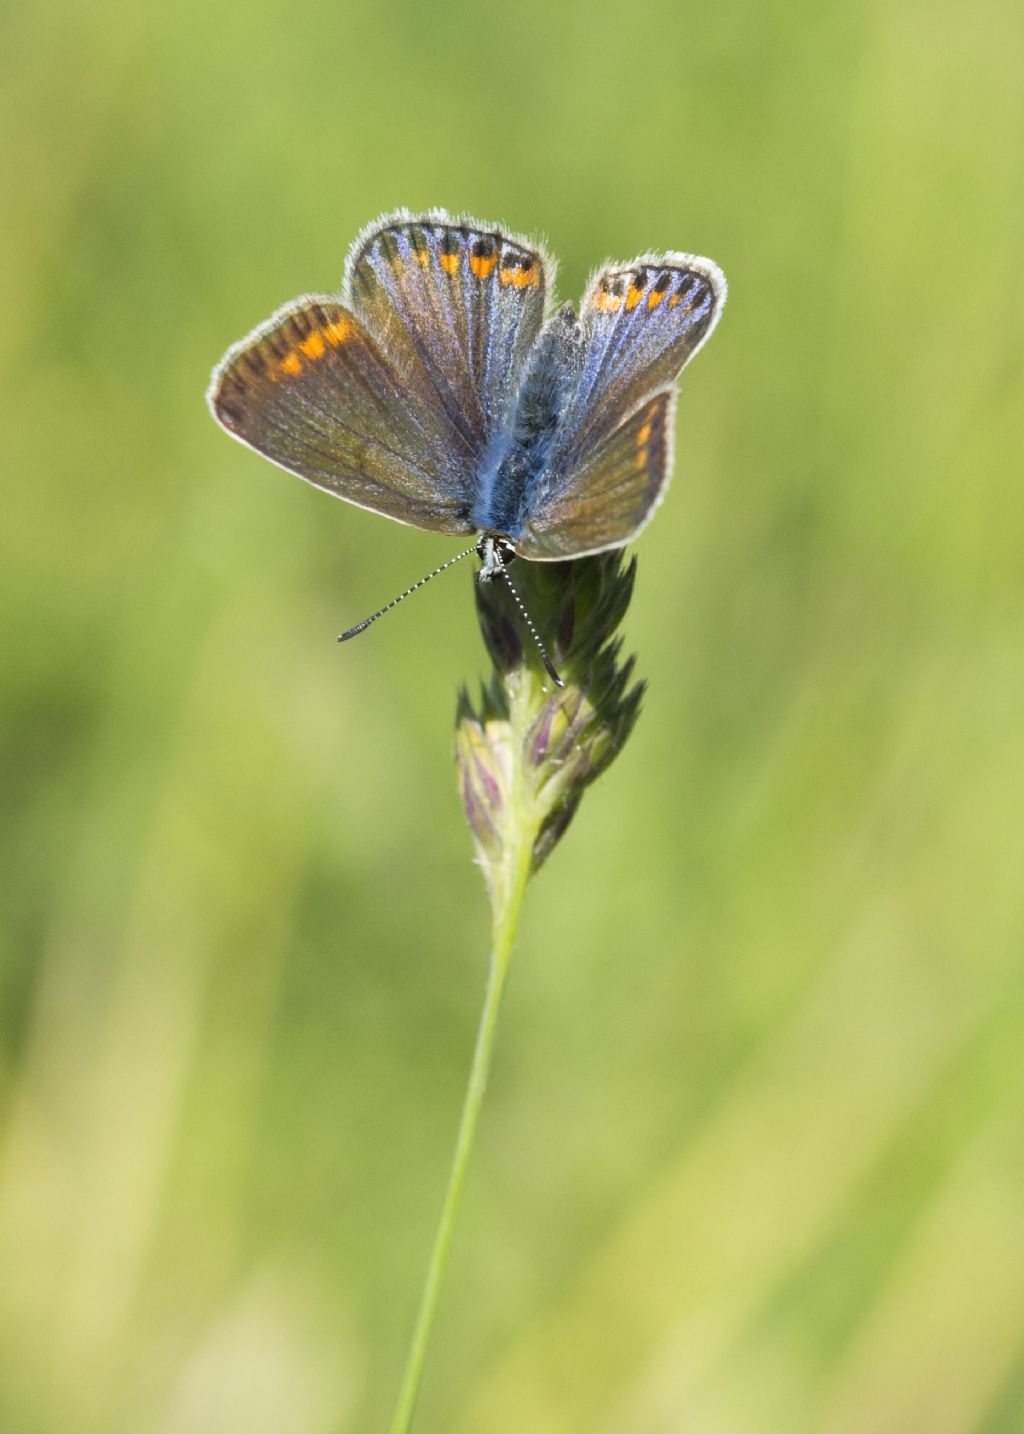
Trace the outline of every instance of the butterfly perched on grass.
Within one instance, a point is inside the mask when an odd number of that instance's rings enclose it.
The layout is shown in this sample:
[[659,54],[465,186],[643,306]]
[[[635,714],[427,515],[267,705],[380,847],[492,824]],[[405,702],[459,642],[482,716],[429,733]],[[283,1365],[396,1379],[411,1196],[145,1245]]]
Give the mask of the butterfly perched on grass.
[[402,211],[380,218],[358,237],[348,257],[340,298],[314,295],[287,304],[228,351],[214,372],[208,397],[214,415],[229,433],[289,471],[351,503],[422,529],[453,535],[476,534],[484,578],[502,572],[512,557],[541,561],[572,559],[621,546],[637,535],[656,509],[670,479],[676,376],[714,329],[726,297],[725,277],[712,261],[682,253],[646,254],[628,263],[605,265],[590,279],[578,315],[570,303],[553,311],[554,262],[538,244],[500,228],[436,210],[418,216]]

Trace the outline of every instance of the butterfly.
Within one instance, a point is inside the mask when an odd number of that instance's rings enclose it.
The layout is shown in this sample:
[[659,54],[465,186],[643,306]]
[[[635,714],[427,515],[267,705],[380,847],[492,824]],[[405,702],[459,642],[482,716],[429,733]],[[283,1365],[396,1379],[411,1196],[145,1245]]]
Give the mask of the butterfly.
[[216,419],[232,436],[292,473],[351,503],[415,527],[449,535],[474,534],[482,561],[481,578],[502,574],[513,557],[539,562],[572,559],[620,547],[638,535],[662,499],[671,474],[676,377],[714,329],[726,297],[726,278],[711,260],[681,253],[646,254],[628,263],[604,265],[590,278],[578,316],[571,303],[553,309],[554,262],[540,245],[495,226],[433,210],[418,216],[403,210],[384,216],[362,231],[348,255],[340,298],[314,295],[293,300],[229,350],[214,371],[207,399]]

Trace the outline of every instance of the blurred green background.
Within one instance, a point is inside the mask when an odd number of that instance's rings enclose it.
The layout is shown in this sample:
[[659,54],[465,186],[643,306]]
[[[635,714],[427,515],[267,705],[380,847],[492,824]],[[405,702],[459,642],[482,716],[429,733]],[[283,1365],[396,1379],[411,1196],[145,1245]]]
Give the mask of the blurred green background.
[[4,755],[0,1089],[0,1430],[14,1434],[351,1434],[387,1426],[445,1176],[485,975],[487,913],[449,763],[456,686],[484,672],[467,564],[346,650],[333,638],[455,548],[333,501],[228,441],[202,402],[210,367],[228,344],[297,292],[336,288],[349,242],[382,209],[442,204],[548,236],[569,298],[597,260],[671,246],[712,255],[732,284],[723,324],[684,380],[675,486],[645,538],[626,638],[651,686],[638,730],[530,894],[484,1120],[416,1423],[421,1434],[890,1434],[1024,1431],[1024,499],[1022,495],[1024,11],[1012,0],[662,5],[173,4],[41,0],[5,11],[0,46],[4,213],[0,278]]

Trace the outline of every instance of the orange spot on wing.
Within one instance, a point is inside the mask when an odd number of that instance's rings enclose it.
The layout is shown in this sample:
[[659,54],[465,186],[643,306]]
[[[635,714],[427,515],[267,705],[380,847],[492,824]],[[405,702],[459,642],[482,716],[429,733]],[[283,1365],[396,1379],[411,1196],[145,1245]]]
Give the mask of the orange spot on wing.
[[313,331],[301,344],[301,349],[307,358],[317,360],[323,356],[326,346],[323,338],[318,331]]
[[666,290],[659,291],[652,288],[648,297],[648,306],[649,310],[654,310],[665,297]]
[[471,255],[469,260],[471,272],[478,278],[483,279],[490,277],[497,263],[497,253],[483,256]]
[[654,419],[650,417],[638,429],[636,437],[637,446],[636,463],[636,469],[641,472],[649,465],[650,457],[649,443],[652,432]]
[[302,369],[302,363],[298,353],[293,350],[286,358],[281,361],[280,368],[281,372],[295,377],[300,376]]
[[593,296],[592,307],[600,313],[616,313],[621,306],[622,302],[622,295],[615,295],[608,291],[599,291]]
[[323,331],[323,336],[332,347],[338,347],[349,339],[352,331],[351,326],[346,320],[341,318],[326,326]]
[[681,301],[680,296],[677,292],[671,295],[669,302],[669,308],[675,308]]
[[424,270],[429,266],[430,258],[429,250],[426,247],[413,249],[412,256],[420,265]]
[[452,254],[440,253],[439,258],[440,265],[449,275],[454,276],[457,272],[459,267],[461,255],[457,252]]
[[632,284],[628,293],[625,304],[626,311],[629,311],[638,306],[642,299],[644,290]]
[[502,286],[520,289],[527,287],[538,288],[541,282],[540,267],[535,258],[528,256],[521,256],[515,253],[503,258],[499,275]]

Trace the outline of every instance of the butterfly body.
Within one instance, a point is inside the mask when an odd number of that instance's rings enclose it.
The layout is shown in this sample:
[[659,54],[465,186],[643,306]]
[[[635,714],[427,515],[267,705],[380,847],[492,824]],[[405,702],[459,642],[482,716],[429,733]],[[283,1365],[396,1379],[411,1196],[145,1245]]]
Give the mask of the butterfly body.
[[567,399],[578,372],[580,337],[573,307],[567,304],[539,335],[529,353],[510,419],[499,435],[499,441],[476,479],[477,496],[470,518],[477,531],[497,533],[513,542],[520,537],[546,481],[550,481],[550,465]]
[[344,499],[413,526],[450,534],[480,534],[485,570],[505,552],[540,562],[575,557],[623,545],[641,530],[661,499],[670,475],[675,378],[716,324],[726,293],[724,277],[711,261],[681,254],[653,255],[599,271],[586,290],[578,317],[570,304],[549,315],[554,264],[539,247],[499,228],[433,211],[425,216],[395,213],[364,230],[349,256],[341,299],[317,296],[296,300],[230,350],[214,372],[208,397],[215,417],[232,435],[288,470]]

